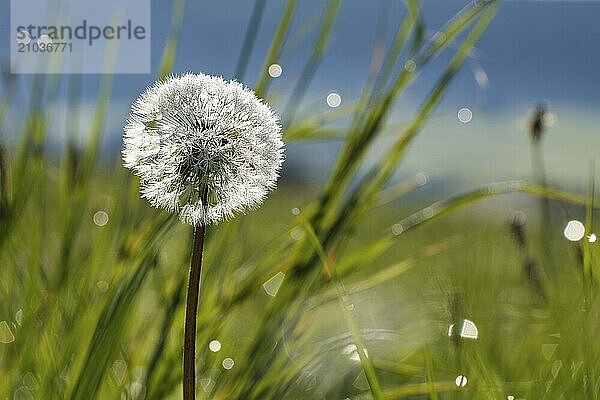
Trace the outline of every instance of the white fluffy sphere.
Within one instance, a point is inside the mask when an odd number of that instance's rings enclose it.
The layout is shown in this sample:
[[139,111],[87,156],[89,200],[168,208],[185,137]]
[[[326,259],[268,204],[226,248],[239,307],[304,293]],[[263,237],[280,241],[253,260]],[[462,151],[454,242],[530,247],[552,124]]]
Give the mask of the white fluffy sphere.
[[283,160],[283,143],[279,119],[270,108],[240,83],[202,74],[186,74],[181,76],[172,76],[156,83],[142,94],[134,103],[124,129],[123,157],[124,165],[140,178],[141,193],[153,206],[179,212],[181,221],[194,225],[212,224],[258,206],[275,186]]

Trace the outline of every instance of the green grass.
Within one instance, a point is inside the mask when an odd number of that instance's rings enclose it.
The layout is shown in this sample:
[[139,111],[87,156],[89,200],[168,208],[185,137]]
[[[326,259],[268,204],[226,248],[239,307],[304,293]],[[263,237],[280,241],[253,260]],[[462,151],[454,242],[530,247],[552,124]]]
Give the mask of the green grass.
[[[445,41],[426,41],[418,0],[406,0],[407,13],[378,72],[366,78],[362,98],[345,108],[316,116],[284,115],[286,142],[337,137],[343,148],[322,188],[283,183],[259,210],[208,229],[199,308],[197,349],[198,397],[209,399],[455,399],[507,398],[596,399],[600,396],[600,345],[593,335],[600,328],[597,250],[594,244],[567,242],[562,236],[563,216],[539,224],[537,202],[523,210],[529,217],[524,227],[510,227],[511,201],[540,197],[563,209],[568,217],[585,221],[588,234],[595,229],[593,170],[588,193],[574,194],[523,182],[496,183],[448,198],[408,203],[404,195],[418,187],[411,181],[390,188],[390,179],[497,9],[495,0],[462,10],[444,27]],[[0,398],[139,399],[181,399],[184,297],[191,246],[191,229],[140,200],[136,180],[115,161],[113,165],[96,161],[112,85],[110,74],[101,83],[93,126],[83,149],[68,142],[59,163],[51,159],[44,148],[47,122],[43,104],[32,103],[17,148],[0,145]],[[392,145],[365,174],[364,156],[386,127],[393,105],[421,68],[446,51],[453,57],[411,121],[398,132]],[[326,2],[322,21],[313,27],[319,35],[289,104],[299,104],[325,52],[340,1]],[[294,19],[297,1],[288,1],[255,88],[265,97],[278,98],[270,89],[266,66],[279,60]],[[160,77],[170,73],[176,54],[184,4],[182,0],[174,5],[172,29],[159,70]],[[38,76],[31,89],[34,98],[54,99],[59,82]],[[457,332],[465,318],[476,323],[479,335],[476,340],[447,335],[451,323]],[[275,296],[269,296],[262,285],[281,272],[286,275]],[[108,224],[98,227],[92,219],[99,209],[108,213]],[[454,383],[458,375],[467,376],[468,384],[461,388]],[[213,339],[222,343],[219,352],[211,352],[208,346]],[[236,364],[227,371],[221,363],[229,356]],[[253,43],[256,30],[250,28],[245,43]],[[410,59],[415,67],[392,71]],[[524,245],[515,240],[515,229],[521,229]],[[345,128],[335,122],[353,116]],[[253,20],[260,22],[260,5]],[[250,57],[242,52],[239,63]]]

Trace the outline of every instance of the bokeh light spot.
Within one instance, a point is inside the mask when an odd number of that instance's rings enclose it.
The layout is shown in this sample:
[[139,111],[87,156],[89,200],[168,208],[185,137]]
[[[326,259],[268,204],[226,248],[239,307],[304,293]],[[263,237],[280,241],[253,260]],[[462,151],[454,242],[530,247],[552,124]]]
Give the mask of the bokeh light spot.
[[585,227],[581,221],[573,220],[568,222],[564,230],[564,235],[568,240],[573,241],[579,241],[584,237],[585,233]]
[[334,92],[333,92],[327,95],[326,101],[328,106],[332,108],[336,108],[340,105],[342,101],[341,97],[338,93]]
[[222,346],[220,342],[217,340],[212,340],[209,344],[209,348],[212,352],[216,352],[220,351]]
[[410,59],[406,61],[404,65],[404,69],[408,72],[414,72],[416,69],[416,63],[414,60]]
[[268,67],[268,71],[269,75],[273,78],[278,78],[282,73],[282,68],[279,64],[275,63],[273,64],[272,64]]
[[458,375],[456,378],[455,382],[458,387],[465,387],[468,381],[466,376],[462,375]]
[[232,369],[235,364],[234,360],[231,358],[225,358],[222,363],[222,365],[224,369],[228,370]]
[[268,295],[274,297],[276,296],[278,292],[285,277],[284,273],[280,271],[268,280],[263,283],[263,288]]
[[30,43],[31,39],[31,36],[28,31],[24,30],[20,30],[17,32],[16,39],[17,43],[26,45]]
[[1,321],[0,324],[0,343],[6,343],[4,344],[12,343],[15,339],[15,337],[6,321]]
[[49,35],[41,35],[37,40],[38,45],[45,45],[52,44],[53,42]]
[[109,218],[108,214],[104,211],[101,210],[94,213],[93,217],[93,221],[95,225],[100,226],[105,226],[108,222]]
[[463,123],[469,123],[472,119],[473,115],[471,110],[468,108],[464,107],[459,110],[457,114],[458,120]]

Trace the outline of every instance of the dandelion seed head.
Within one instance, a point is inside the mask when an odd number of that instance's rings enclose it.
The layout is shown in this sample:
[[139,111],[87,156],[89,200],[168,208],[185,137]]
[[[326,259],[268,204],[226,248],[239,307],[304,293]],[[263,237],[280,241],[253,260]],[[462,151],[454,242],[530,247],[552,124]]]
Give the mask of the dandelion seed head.
[[270,108],[240,83],[202,74],[190,74],[171,76],[156,83],[145,91],[134,103],[124,129],[123,164],[140,178],[140,194],[154,206],[178,213],[183,222],[193,225],[209,225],[256,207],[261,204],[269,191],[275,187],[284,156],[279,119]]

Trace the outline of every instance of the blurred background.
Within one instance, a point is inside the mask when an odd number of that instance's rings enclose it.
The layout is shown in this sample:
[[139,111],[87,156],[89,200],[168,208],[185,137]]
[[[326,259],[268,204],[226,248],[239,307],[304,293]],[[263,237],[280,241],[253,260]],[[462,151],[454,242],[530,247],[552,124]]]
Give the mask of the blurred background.
[[152,82],[171,73],[201,72],[241,81],[267,101],[281,117],[287,156],[278,186],[260,209],[208,228],[202,279],[197,334],[197,396],[206,399],[596,399],[600,398],[600,344],[593,336],[600,329],[595,179],[598,150],[600,1],[402,0],[295,0],[151,1],[150,74],[10,74],[10,7],[6,1],[0,7],[0,130],[0,399],[180,399],[184,305],[193,229],[139,198],[139,181],[120,165],[122,128],[133,102]]
[[[527,178],[529,173],[527,138],[521,127],[523,118],[536,101],[546,101],[556,120],[547,138],[547,168],[552,178],[573,186],[585,184],[579,178],[600,142],[594,131],[594,115],[600,102],[598,80],[590,79],[600,67],[600,55],[595,50],[600,29],[596,23],[600,3],[595,1],[513,1],[504,2],[496,17],[478,43],[422,134],[416,141],[404,164],[404,174],[424,171],[437,178],[481,183],[496,179]],[[243,69],[243,76],[235,76],[253,5],[251,1],[185,3],[178,54],[173,67],[175,73],[202,72],[240,80],[251,87],[256,82],[285,4],[282,0],[267,2],[251,55]],[[360,96],[362,84],[390,44],[405,11],[401,1],[377,0],[366,6],[358,1],[345,1],[341,7],[327,47],[327,52],[299,108],[304,115],[323,113],[327,108],[326,96],[333,91],[341,95],[342,104],[350,104]],[[117,75],[114,79],[102,147],[104,157],[115,157],[120,149],[122,125],[131,103],[143,89],[154,81],[169,32],[172,4],[154,0],[151,4],[152,73],[147,75]],[[298,5],[288,40],[277,62],[282,68],[281,75],[273,80],[271,105],[282,114],[293,87],[312,48],[322,10],[322,1],[307,0]],[[331,163],[337,147],[336,140],[323,140],[316,143],[290,145],[286,168],[308,183],[317,183]],[[390,121],[403,123],[413,115],[423,97],[435,84],[435,77],[444,68],[441,62],[426,66],[395,105]],[[78,134],[84,138],[92,121],[100,75],[82,75],[81,80],[81,97],[78,101]],[[427,26],[426,36],[432,38],[450,17],[469,2],[458,0],[422,3],[422,17]],[[24,119],[22,109],[28,102],[31,75],[10,77],[18,82],[4,126],[5,135],[12,136]],[[48,107],[53,125],[47,134],[50,147],[57,150],[65,139],[66,85],[62,85],[60,92]],[[0,10],[0,34],[9,37],[9,8],[5,5]],[[472,120],[465,124],[458,121],[457,114],[462,107],[472,110]],[[0,58],[8,69],[9,47],[5,40],[0,49]]]

